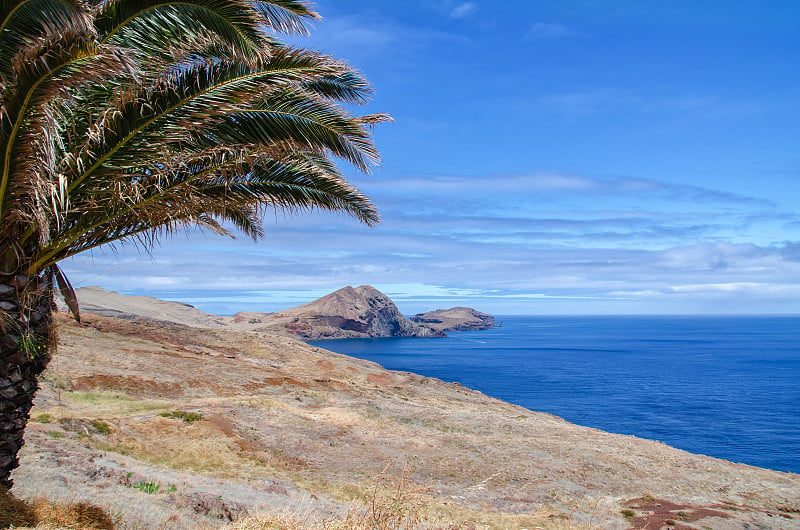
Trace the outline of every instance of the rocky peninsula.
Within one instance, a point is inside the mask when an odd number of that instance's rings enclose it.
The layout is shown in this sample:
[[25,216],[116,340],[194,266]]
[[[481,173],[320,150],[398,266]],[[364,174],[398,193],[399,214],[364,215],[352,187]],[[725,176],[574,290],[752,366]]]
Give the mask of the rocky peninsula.
[[83,311],[102,316],[152,322],[181,324],[196,327],[228,329],[276,333],[309,340],[356,338],[409,337],[446,337],[445,331],[487,329],[494,325],[493,317],[470,308],[461,307],[424,313],[407,319],[388,296],[371,286],[363,285],[356,287],[348,286],[306,304],[275,313],[240,312],[232,316],[219,316],[205,313],[187,304],[166,301],[144,296],[128,296],[96,287],[85,287],[77,290],[77,297]]
[[389,297],[371,286],[363,285],[355,288],[348,286],[307,304],[277,313],[272,313],[267,317],[274,326],[283,326],[284,330],[300,338],[316,340],[320,339],[402,337],[444,337],[445,333],[406,319]]

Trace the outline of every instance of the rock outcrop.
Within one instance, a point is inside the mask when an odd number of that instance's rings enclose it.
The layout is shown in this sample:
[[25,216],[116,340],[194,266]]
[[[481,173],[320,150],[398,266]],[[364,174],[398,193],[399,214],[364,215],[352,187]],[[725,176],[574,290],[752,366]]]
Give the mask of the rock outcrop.
[[355,288],[348,286],[307,304],[269,315],[272,322],[282,322],[285,330],[291,334],[307,340],[370,337],[445,337],[443,332],[408,320],[399,311],[390,298],[371,286],[363,285]]
[[464,331],[489,329],[496,326],[495,321],[493,316],[475,310],[467,307],[455,307],[448,309],[440,309],[411,316],[410,320],[418,323],[437,331],[443,332],[452,331]]

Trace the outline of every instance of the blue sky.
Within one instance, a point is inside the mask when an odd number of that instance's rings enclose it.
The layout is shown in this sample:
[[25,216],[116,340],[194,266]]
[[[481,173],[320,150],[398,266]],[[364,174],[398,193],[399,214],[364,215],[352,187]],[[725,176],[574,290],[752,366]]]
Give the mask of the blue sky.
[[129,294],[147,294],[187,302],[211,312],[227,314],[242,310],[275,311],[308,301],[346,285],[372,284],[390,295],[405,314],[462,304],[495,314],[800,313],[800,32],[800,4],[793,1],[519,0],[505,2],[440,0],[320,0],[314,4],[324,17],[302,44],[344,58],[364,72],[376,88],[375,99],[363,112],[389,112],[396,120],[374,131],[383,164],[367,177],[345,166],[347,176],[376,202],[384,221],[376,228],[365,228],[340,214],[269,215],[266,239],[256,245],[243,236],[233,240],[195,233],[163,242],[149,257],[131,246],[75,257],[63,265],[76,286],[97,285]]

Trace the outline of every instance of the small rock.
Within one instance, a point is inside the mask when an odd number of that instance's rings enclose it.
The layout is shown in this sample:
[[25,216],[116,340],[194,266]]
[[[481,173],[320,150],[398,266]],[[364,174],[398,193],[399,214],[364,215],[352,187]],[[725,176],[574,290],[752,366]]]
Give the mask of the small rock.
[[239,502],[223,500],[223,496],[200,492],[196,492],[179,497],[176,503],[178,507],[189,507],[195,512],[202,515],[232,522],[248,514],[247,507]]

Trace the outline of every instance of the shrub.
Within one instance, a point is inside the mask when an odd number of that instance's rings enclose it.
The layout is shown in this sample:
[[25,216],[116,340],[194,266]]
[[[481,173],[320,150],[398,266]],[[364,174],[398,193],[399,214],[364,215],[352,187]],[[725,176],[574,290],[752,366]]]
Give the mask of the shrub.
[[174,484],[170,484],[162,489],[162,485],[158,482],[152,481],[143,481],[129,486],[132,488],[138,489],[144,493],[151,494],[169,494],[174,492],[178,489]]
[[44,424],[51,423],[54,421],[54,417],[50,414],[44,413],[36,416],[33,420],[35,422]]
[[192,422],[203,420],[202,414],[198,413],[182,411],[177,410],[172,412],[162,413],[159,416],[176,419],[180,419],[189,424],[194,423]]
[[112,430],[111,425],[101,420],[92,420],[90,423],[92,427],[97,433],[104,434],[109,434]]

